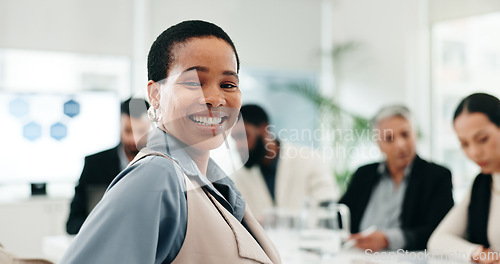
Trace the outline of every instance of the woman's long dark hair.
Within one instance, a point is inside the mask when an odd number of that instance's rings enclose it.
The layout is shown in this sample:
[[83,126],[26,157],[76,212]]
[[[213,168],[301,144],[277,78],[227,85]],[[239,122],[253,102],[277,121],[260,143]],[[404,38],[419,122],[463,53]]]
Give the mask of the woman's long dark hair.
[[486,115],[492,123],[493,123],[498,127],[500,127],[500,100],[496,97],[489,94],[483,93],[475,93],[468,96],[460,102],[454,114],[453,121],[455,121],[458,116],[464,112],[473,113],[482,113]]

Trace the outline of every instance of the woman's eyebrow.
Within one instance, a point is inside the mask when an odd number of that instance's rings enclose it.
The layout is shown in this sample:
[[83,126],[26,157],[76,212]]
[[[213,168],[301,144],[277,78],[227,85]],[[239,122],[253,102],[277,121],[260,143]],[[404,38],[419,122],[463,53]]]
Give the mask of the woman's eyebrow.
[[[207,67],[201,66],[192,66],[183,71],[182,74],[192,71],[207,72],[209,72],[209,70]],[[239,78],[238,74],[234,71],[229,70],[227,71],[223,71],[222,75],[232,76],[236,77],[238,80]]]
[[473,139],[477,138],[481,136],[483,135],[481,134],[485,134],[486,130],[485,132],[485,129],[483,129],[477,132],[473,135]]
[[237,78],[238,80],[239,78],[239,77],[237,73],[233,71],[225,71],[224,70],[223,75],[233,76]]
[[196,71],[204,72],[208,72],[210,70],[206,67],[202,66],[194,66],[190,67],[183,71],[182,73],[184,73],[195,70]]

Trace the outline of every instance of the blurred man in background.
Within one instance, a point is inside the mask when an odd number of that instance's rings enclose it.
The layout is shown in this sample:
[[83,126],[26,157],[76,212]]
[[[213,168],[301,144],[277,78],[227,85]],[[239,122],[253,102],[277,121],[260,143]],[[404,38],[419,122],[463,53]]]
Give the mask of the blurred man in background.
[[[245,163],[243,168],[234,173],[233,178],[236,186],[240,191],[256,217],[262,222],[266,210],[274,208],[293,210],[300,210],[307,198],[319,202],[328,202],[336,199],[338,194],[334,179],[333,173],[325,161],[312,149],[305,147],[300,147],[276,138],[268,129],[269,121],[267,113],[260,107],[256,105],[244,105],[240,110],[244,123],[244,127],[234,127],[231,134],[235,140],[242,159]],[[245,159],[248,154],[248,160]]]
[[[409,111],[405,106],[393,105],[381,109],[375,116],[372,123],[379,148],[385,157],[383,161],[362,166],[354,174],[346,192],[339,202],[348,205],[351,212],[351,239],[355,240],[358,248],[376,251],[389,249],[394,250],[402,249],[409,250],[424,250],[430,235],[453,205],[451,172],[442,166],[422,160],[416,152],[417,129]],[[367,230],[372,230],[372,232],[361,232]]]
[[149,132],[151,124],[147,116],[148,102],[142,99],[131,98],[121,103],[120,132],[120,142],[116,147],[85,157],[85,164],[78,184],[75,189],[75,195],[71,204],[69,217],[67,223],[66,229],[69,234],[77,234],[86,218],[102,197],[107,187],[118,173],[124,169],[146,143],[145,136]]

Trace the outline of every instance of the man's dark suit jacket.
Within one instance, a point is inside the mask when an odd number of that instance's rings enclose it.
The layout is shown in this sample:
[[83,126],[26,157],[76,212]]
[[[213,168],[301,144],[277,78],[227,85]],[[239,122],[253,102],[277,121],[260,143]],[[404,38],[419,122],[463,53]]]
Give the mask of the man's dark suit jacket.
[[[403,232],[405,240],[404,250],[422,250],[426,248],[427,241],[431,234],[453,205],[451,172],[447,169],[441,166],[425,161],[417,156],[414,161],[409,177],[406,192],[404,198],[402,212],[400,216],[402,225],[401,228]],[[374,188],[380,180],[381,176],[377,169],[380,163],[373,163],[359,168],[355,173],[346,192],[339,202],[345,204],[350,208],[351,214],[351,233],[358,233],[361,221]]]
[[66,227],[67,233],[72,234],[77,234],[86,218],[89,214],[97,199],[101,198],[104,191],[107,187],[121,170],[120,166],[119,149],[120,144],[117,147],[107,150],[85,157],[84,167],[77,186],[75,188],[75,195],[71,204],[70,213]]

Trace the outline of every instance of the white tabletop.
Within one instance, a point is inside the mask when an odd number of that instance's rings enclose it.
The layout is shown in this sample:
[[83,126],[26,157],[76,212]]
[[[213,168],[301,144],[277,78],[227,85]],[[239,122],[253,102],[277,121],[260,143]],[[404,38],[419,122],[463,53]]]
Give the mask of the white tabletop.
[[[397,251],[367,252],[357,249],[344,250],[334,255],[328,255],[322,256],[318,254],[304,251],[305,250],[298,250],[298,241],[295,241],[289,237],[286,243],[281,240],[277,241],[276,245],[281,255],[284,264],[328,264],[332,263],[351,264],[457,264],[468,263],[444,258],[446,257],[431,256],[424,251],[405,251],[401,250]],[[45,237],[43,241],[43,251],[46,258],[58,263],[73,240],[74,236],[55,236]]]
[[59,262],[73,240],[75,236],[68,235],[64,235],[66,236],[49,236],[44,238],[42,244],[43,242],[42,249],[44,254],[46,258],[56,263],[58,263]]
[[342,251],[335,255],[331,256],[321,256],[317,254],[309,253],[301,251],[289,253],[285,252],[280,252],[284,264],[329,264],[333,263],[350,264],[459,264],[470,263],[461,261],[448,259],[446,257],[432,256],[424,251],[387,251],[372,253],[366,253],[357,249],[351,249],[346,251]]
[[305,251],[304,249],[300,249],[304,242],[299,240],[299,236],[293,232],[279,232],[268,230],[267,233],[278,249],[282,258],[284,264],[328,264],[332,263],[351,264],[461,264],[470,262],[461,261],[454,259],[450,259],[445,256],[434,256],[426,251],[408,251],[404,250],[375,252],[369,251],[365,251],[356,248],[344,249],[339,247],[336,253],[322,255],[317,252]]

